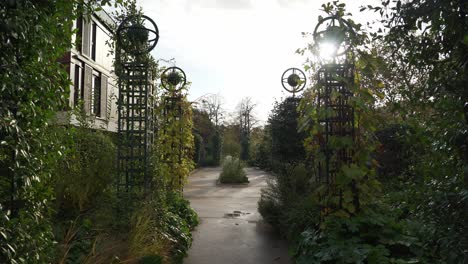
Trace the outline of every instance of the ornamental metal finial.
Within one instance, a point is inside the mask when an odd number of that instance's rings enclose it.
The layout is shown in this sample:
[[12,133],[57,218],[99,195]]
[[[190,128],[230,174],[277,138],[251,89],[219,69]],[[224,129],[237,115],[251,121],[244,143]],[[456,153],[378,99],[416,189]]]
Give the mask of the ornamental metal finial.
[[306,78],[305,73],[301,70],[297,68],[288,68],[283,74],[281,78],[282,84],[284,89],[289,92],[293,94],[293,96],[304,89],[306,84]]
[[161,79],[161,83],[164,89],[168,91],[169,91],[171,87],[177,92],[178,92],[185,86],[186,82],[186,75],[184,71],[181,68],[177,67],[168,67],[162,74]]
[[[155,22],[150,18],[144,15],[139,15],[137,16],[130,16],[125,19],[119,26],[117,30],[117,41],[119,42],[119,46],[125,51],[133,55],[140,55],[149,52],[154,49],[159,39],[159,31],[157,26]],[[149,28],[145,27],[149,25]]]
[[[345,55],[349,51],[351,47],[350,43],[355,33],[350,23],[341,17],[337,16],[331,16],[320,20],[316,26],[314,30],[313,36],[316,47],[317,46],[321,57],[325,53],[333,59]],[[324,53],[324,49],[328,50],[328,53],[326,50]]]

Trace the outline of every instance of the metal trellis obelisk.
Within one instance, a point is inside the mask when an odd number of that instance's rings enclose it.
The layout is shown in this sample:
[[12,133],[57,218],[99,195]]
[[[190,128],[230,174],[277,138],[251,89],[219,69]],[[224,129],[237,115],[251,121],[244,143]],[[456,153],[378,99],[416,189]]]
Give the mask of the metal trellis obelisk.
[[[150,186],[151,152],[154,137],[153,116],[153,102],[154,88],[151,81],[153,77],[149,68],[148,54],[156,45],[159,38],[159,32],[155,23],[148,16],[130,16],[121,23],[117,31],[117,53],[116,57],[117,63],[116,71],[118,76],[119,89],[118,112],[118,179],[117,184],[118,192],[131,192],[135,186],[139,191],[147,192]],[[148,25],[152,28],[146,28],[144,24]]]
[[[164,156],[165,160],[169,165],[172,171],[175,171],[176,163],[181,167],[183,160],[184,144],[183,140],[184,130],[183,117],[184,113],[183,102],[183,96],[182,91],[186,83],[186,76],[184,71],[178,67],[169,67],[161,74],[161,85],[166,90],[163,103],[164,104],[163,111],[163,122],[162,126],[164,130],[164,134],[169,133],[169,138],[174,140],[171,144],[171,148],[172,154],[176,153],[177,160],[171,160]],[[181,191],[183,186],[183,178],[180,174],[178,179],[172,179],[171,186],[177,186]],[[168,131],[168,127],[170,127],[171,131]]]
[[[350,143],[355,141],[355,133],[354,110],[350,101],[353,97],[352,86],[354,83],[354,65],[348,62],[346,56],[349,54],[349,48],[346,39],[352,32],[351,28],[346,21],[338,17],[333,16],[324,19],[317,25],[314,31],[314,39],[320,50],[322,44],[333,45],[334,50],[331,55],[332,62],[326,62],[321,68],[317,74],[318,85],[317,98],[317,104],[318,122],[323,131],[320,137],[320,150],[323,158],[318,162],[316,170],[316,180],[317,182],[328,186],[326,195],[338,197],[338,207],[341,207],[342,197],[341,190],[336,188],[336,178],[343,165],[351,164],[353,155]],[[341,55],[346,58],[340,60],[340,64],[336,62]],[[322,25],[327,27],[323,30],[319,30]]]

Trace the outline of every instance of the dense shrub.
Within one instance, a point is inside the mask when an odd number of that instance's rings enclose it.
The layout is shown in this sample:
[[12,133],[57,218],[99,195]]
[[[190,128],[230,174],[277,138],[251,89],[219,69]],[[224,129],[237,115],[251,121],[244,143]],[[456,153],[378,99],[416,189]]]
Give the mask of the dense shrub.
[[380,10],[382,15],[380,21],[385,28],[374,39],[381,39],[384,53],[383,58],[387,63],[382,72],[387,75],[385,92],[397,100],[388,100],[386,109],[399,123],[412,125],[418,136],[418,141],[414,141],[421,150],[415,155],[408,169],[418,179],[410,180],[394,185],[394,191],[388,195],[397,210],[401,211],[401,217],[415,221],[429,263],[468,263],[467,223],[466,225],[468,175],[468,108],[467,100],[468,74],[468,40],[466,35],[467,7],[465,2],[448,0],[434,2],[398,1],[396,6],[388,8],[392,5],[385,1],[370,10],[375,11]]
[[190,207],[190,202],[182,197],[184,196],[179,192],[172,192],[167,195],[167,201],[166,203],[169,211],[174,213],[181,217],[188,225],[191,230],[199,224],[198,214],[197,216],[196,212]]
[[295,259],[299,263],[390,263],[394,260],[403,261],[413,261],[420,252],[418,239],[414,235],[410,236],[409,225],[393,216],[388,207],[377,205],[352,217],[332,216],[324,217],[319,206],[319,202],[313,191],[316,187],[309,182],[310,174],[303,165],[295,165],[284,169],[275,176],[274,180],[268,182],[268,186],[262,190],[261,198],[259,202],[259,211],[265,220],[277,228],[291,243]]
[[269,130],[271,141],[271,152],[273,163],[284,163],[288,164],[293,163],[298,163],[303,161],[305,156],[305,152],[303,144],[305,137],[305,132],[298,132],[298,123],[299,113],[296,109],[301,98],[295,97],[288,97],[280,102],[276,102],[268,120]]
[[111,139],[100,132],[80,128],[70,127],[68,129],[64,129],[59,137],[64,149],[63,157],[60,161],[57,169],[54,174],[55,186],[57,201],[60,203],[59,207],[68,206],[72,206],[80,211],[84,211],[90,207],[94,201],[98,199],[106,189],[112,186],[115,178],[116,158],[116,148]]
[[414,132],[409,126],[400,124],[389,124],[391,125],[386,125],[375,133],[380,145],[376,151],[375,158],[378,163],[378,167],[377,171],[379,179],[383,181],[393,180],[395,178],[407,178],[412,175],[408,175],[410,163],[415,162],[414,155],[417,155],[417,142],[413,142],[417,139],[413,136]]
[[132,222],[130,235],[131,251],[135,256],[148,256],[155,255],[162,256],[167,263],[181,263],[191,245],[192,240],[191,231],[198,223],[198,216],[190,207],[189,202],[183,198],[179,192],[168,193],[164,200],[156,199],[149,201],[140,209],[136,211],[132,218]]
[[132,254],[137,257],[142,257],[156,254],[162,256],[167,259],[169,258],[169,254],[168,250],[169,246],[164,236],[167,235],[167,228],[165,218],[166,213],[164,210],[164,206],[158,202],[152,201],[153,202],[148,202],[141,206],[133,215],[131,219],[130,230],[130,250]]
[[56,205],[54,209],[55,215],[52,219],[54,226],[53,230],[57,246],[55,254],[56,262],[79,263],[98,261],[103,255],[92,251],[94,247],[103,247],[98,238],[118,225],[118,221],[122,216],[115,211],[117,201],[112,187],[114,186],[116,149],[109,134],[80,127],[68,126],[53,126],[48,131],[48,137],[57,142],[60,146],[61,157],[55,169],[52,173],[52,182],[54,190]]
[[318,221],[319,211],[315,208],[314,199],[311,193],[311,187],[309,179],[310,175],[303,164],[299,164],[288,166],[275,175],[275,177],[267,182],[267,187],[262,189],[261,193],[261,197],[258,203],[258,209],[263,218],[278,229],[286,237],[291,240],[295,240],[305,228],[315,225]]
[[198,166],[218,166],[220,162],[222,138],[218,128],[210,119],[208,114],[205,110],[201,110],[194,108],[193,111],[193,133],[195,137],[195,151],[194,160]]
[[222,171],[219,177],[219,181],[222,183],[245,183],[249,182],[245,172],[243,166],[242,162],[237,158],[230,156],[226,156],[223,162],[223,164]]
[[407,263],[418,262],[415,257],[417,252],[413,252],[414,248],[418,248],[416,239],[404,233],[405,227],[384,212],[376,213],[372,211],[363,212],[351,218],[345,218],[332,216],[325,219],[320,228],[306,230],[302,233],[296,254],[297,263],[301,264],[326,263],[365,263],[374,264],[397,263]]
[[299,113],[297,109],[300,99],[296,97],[288,97],[282,101],[276,102],[269,116],[267,124],[262,131],[262,135],[252,144],[251,157],[251,163],[256,166],[269,171],[278,172],[290,164],[295,164],[304,162],[305,158],[305,150],[303,144],[306,133],[298,131],[298,123]]
[[[385,195],[383,200],[399,218],[409,222],[412,232],[420,241],[424,253],[422,257],[429,263],[462,263],[467,260],[468,239],[465,235],[468,231],[465,221],[468,202],[466,189],[460,188],[463,180],[463,162],[449,149],[442,147],[444,143],[438,135],[438,131],[431,128],[427,128],[425,124],[412,123],[411,129],[408,125],[392,125],[384,126],[377,134],[383,147],[387,146],[389,150],[384,150],[384,157],[379,153],[376,158],[389,163],[381,165],[383,170],[379,170],[379,176],[384,183]],[[403,157],[407,160],[396,162]]]

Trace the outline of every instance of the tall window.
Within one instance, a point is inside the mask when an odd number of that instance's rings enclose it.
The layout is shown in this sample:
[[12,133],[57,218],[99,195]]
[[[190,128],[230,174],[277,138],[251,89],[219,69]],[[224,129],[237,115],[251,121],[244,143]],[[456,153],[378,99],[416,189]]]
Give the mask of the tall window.
[[91,106],[91,113],[95,115],[96,116],[101,117],[101,74],[98,72],[93,71],[92,86],[91,97],[92,95]]
[[76,43],[76,48],[78,51],[82,52],[82,45],[83,27],[83,17],[81,16],[79,16],[76,21],[76,25],[77,31],[76,40],[75,45]]
[[83,90],[82,92],[83,86],[83,79],[82,68],[77,64],[75,64],[74,81],[74,89],[73,100],[74,106],[77,106],[80,99],[82,99],[83,95]]
[[97,27],[96,23],[92,23],[92,27],[91,34],[92,34],[91,39],[91,58],[92,60],[96,60],[96,43]]

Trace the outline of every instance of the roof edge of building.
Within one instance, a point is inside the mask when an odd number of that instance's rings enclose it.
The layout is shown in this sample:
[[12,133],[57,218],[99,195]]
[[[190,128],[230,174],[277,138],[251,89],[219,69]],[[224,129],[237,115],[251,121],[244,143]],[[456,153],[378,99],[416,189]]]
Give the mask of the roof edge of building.
[[97,18],[110,30],[112,30],[114,27],[115,29],[116,24],[115,20],[103,9],[100,9],[94,12],[94,13]]

